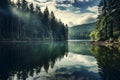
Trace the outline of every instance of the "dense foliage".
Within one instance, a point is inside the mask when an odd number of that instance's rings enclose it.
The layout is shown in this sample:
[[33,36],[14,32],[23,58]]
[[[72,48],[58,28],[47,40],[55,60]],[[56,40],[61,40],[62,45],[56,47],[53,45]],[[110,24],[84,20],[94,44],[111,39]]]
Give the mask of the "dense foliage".
[[91,33],[90,35],[93,40],[101,41],[105,41],[109,40],[107,41],[113,41],[111,42],[115,41],[119,41],[120,37],[120,24],[119,26],[120,18],[120,14],[119,16],[120,10],[120,5],[119,7],[120,3],[119,0],[101,0],[99,6],[98,4],[99,13],[96,24],[97,27],[96,27],[95,31],[91,32]]
[[17,0],[17,2],[15,3],[9,0],[1,0],[0,3],[0,40],[67,40],[68,29],[66,24],[65,26],[60,20],[57,20],[53,12],[50,13],[47,7],[46,8],[43,12],[41,10],[39,6],[37,5],[32,4],[34,3],[29,3],[25,0]]

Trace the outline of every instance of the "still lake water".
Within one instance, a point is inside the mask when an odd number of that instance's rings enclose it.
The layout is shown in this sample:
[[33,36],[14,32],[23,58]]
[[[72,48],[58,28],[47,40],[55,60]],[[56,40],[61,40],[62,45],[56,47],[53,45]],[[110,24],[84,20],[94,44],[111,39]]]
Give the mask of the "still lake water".
[[20,43],[0,43],[0,80],[120,80],[120,47],[108,47],[92,45],[89,42],[85,41],[69,41],[67,42],[42,42]]

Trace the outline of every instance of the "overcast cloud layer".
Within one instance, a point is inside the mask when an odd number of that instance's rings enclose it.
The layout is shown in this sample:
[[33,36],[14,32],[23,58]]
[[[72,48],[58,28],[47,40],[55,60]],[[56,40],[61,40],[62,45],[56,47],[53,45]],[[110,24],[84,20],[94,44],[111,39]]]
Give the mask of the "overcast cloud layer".
[[67,23],[69,27],[76,25],[84,24],[94,22],[96,21],[96,18],[98,14],[98,10],[97,12],[98,7],[97,6],[99,2],[99,0],[76,0],[79,2],[75,3],[74,4],[74,0],[26,0],[29,2],[33,2],[31,3],[38,4],[41,8],[43,11],[47,5],[48,9],[49,7],[49,11],[53,11],[54,12],[56,17],[58,18],[56,19],[61,19],[63,23],[64,22],[66,25]]

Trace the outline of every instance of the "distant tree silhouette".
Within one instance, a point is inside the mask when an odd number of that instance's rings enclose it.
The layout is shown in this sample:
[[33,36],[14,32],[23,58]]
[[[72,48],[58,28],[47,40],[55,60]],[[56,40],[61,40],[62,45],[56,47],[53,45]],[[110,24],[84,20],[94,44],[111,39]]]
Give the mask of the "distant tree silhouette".
[[22,2],[21,6],[23,11],[26,11],[27,9],[27,1],[26,0],[22,0]]
[[21,5],[20,0],[18,0],[16,3],[18,9],[20,9]]
[[32,2],[30,5],[30,13],[34,13],[34,6]]

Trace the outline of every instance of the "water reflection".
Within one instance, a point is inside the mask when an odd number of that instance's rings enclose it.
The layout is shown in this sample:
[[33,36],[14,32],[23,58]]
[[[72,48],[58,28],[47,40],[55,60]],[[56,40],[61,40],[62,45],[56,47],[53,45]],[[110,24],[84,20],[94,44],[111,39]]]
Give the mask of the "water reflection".
[[56,78],[59,78],[54,80],[60,80],[58,79],[63,80],[100,80],[100,77],[98,73],[96,62],[94,57],[86,55],[77,54],[73,53],[69,53],[68,57],[63,59],[63,63],[64,62],[66,61],[67,63],[62,66],[63,67],[57,69],[56,72]]
[[89,49],[90,45],[89,42],[85,41],[69,41],[68,44],[68,48],[69,52],[71,52],[79,54],[87,55],[91,55]]
[[9,80],[14,80],[16,77],[16,79],[25,80],[30,76],[34,76],[36,74],[40,73],[42,67],[44,68],[47,73],[50,67],[53,68],[55,63],[58,59],[61,59],[65,54],[66,56],[68,51],[67,47],[67,43],[63,42],[59,43],[60,42],[54,43],[50,42],[51,43],[31,43],[21,44],[23,43],[18,44],[8,43],[9,44],[5,43],[0,45],[0,80],[7,80],[9,77]]
[[120,62],[119,64],[120,58],[120,48],[119,46],[113,47],[108,47],[92,45],[88,42],[82,42],[84,41],[76,42],[72,41],[72,42],[65,43],[67,42],[55,42],[35,43],[1,43],[0,46],[0,80],[120,80],[119,73],[120,75]]
[[120,75],[119,77],[120,71],[120,46],[109,47],[101,46],[94,46],[96,45],[90,47],[92,48],[90,49],[93,54],[97,60],[98,65],[99,67],[99,71],[102,78],[102,80],[120,80]]

